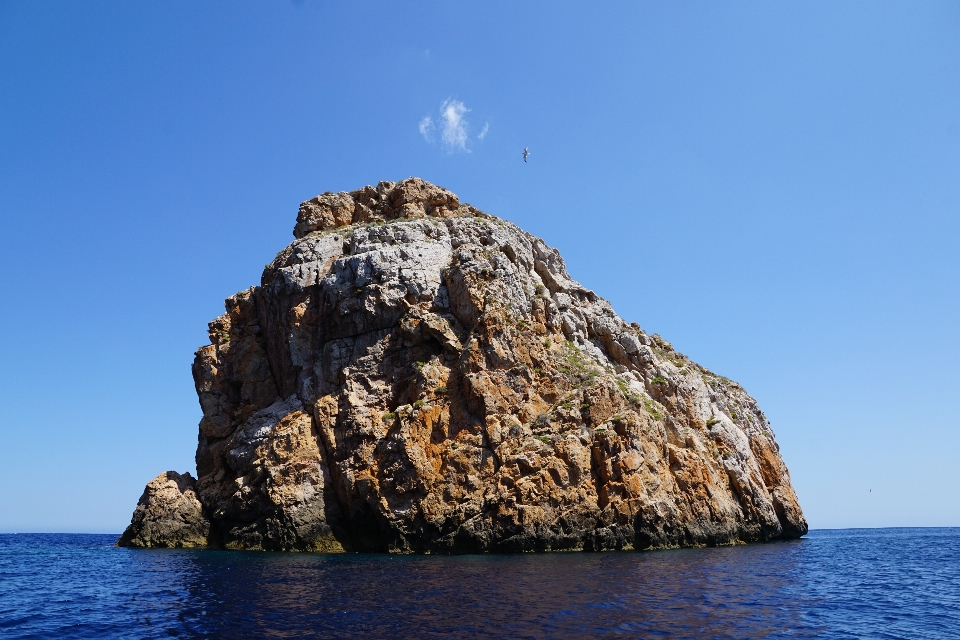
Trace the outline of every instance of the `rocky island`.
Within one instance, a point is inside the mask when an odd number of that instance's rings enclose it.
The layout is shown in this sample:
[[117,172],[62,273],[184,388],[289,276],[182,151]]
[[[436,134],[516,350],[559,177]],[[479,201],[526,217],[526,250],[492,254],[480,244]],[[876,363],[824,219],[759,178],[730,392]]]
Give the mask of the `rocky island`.
[[803,536],[808,528],[769,423],[755,401],[740,385],[691,361],[664,339],[618,317],[609,303],[571,279],[558,252],[514,225],[459,201],[455,194],[415,177],[346,193],[325,193],[301,204],[292,242],[264,269],[260,284],[225,300],[226,313],[209,323],[210,344],[197,350],[192,373],[202,410],[196,457],[196,476],[168,471],[149,482],[118,545],[136,547],[210,547],[236,549],[449,553],[632,549],[733,544]]

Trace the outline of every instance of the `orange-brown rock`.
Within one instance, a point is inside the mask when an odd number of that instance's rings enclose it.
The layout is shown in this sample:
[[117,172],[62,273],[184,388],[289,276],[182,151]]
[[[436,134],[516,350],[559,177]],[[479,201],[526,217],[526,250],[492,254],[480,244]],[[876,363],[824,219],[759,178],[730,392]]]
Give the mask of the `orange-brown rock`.
[[[203,413],[198,441],[196,494],[210,528],[209,545],[233,548],[423,552],[638,549],[739,543],[802,536],[808,529],[767,419],[741,386],[692,362],[663,339],[619,318],[607,302],[569,278],[559,253],[512,224],[465,205],[447,190],[413,178],[347,193],[325,194],[301,204],[293,241],[265,269],[260,285],[226,300],[226,314],[210,323],[211,345],[198,350],[193,371]],[[137,516],[121,543],[141,547]]]

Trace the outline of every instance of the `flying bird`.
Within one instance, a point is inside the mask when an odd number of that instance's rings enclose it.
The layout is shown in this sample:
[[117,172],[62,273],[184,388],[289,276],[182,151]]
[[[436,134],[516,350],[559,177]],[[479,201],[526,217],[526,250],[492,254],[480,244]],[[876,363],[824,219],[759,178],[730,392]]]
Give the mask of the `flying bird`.
[[530,154],[529,149],[525,147],[522,154],[524,162],[526,163],[527,159]]

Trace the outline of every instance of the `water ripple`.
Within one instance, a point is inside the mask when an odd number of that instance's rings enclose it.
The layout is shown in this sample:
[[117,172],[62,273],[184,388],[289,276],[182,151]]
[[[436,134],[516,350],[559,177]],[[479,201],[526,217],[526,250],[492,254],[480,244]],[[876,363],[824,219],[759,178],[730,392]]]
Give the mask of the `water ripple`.
[[960,638],[960,528],[815,531],[800,541],[736,547],[640,553],[581,553],[508,556],[414,556],[294,554],[184,550],[138,551],[113,547],[114,535],[0,535],[0,636],[7,638],[224,638],[229,637],[296,638],[414,637],[419,638],[566,638],[595,637],[656,638]]

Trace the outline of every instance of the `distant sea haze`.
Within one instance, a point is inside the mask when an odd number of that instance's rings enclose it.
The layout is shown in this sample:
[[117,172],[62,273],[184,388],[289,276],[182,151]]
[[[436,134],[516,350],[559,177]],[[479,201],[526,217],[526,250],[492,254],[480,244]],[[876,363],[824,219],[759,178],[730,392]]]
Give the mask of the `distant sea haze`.
[[511,555],[405,556],[370,554],[300,554],[201,550],[133,550],[114,547],[117,535],[43,534],[0,535],[0,638],[395,638],[582,638],[586,637],[775,638],[960,638],[960,528],[889,529],[816,530],[800,540],[731,547],[645,552],[568,553]]

